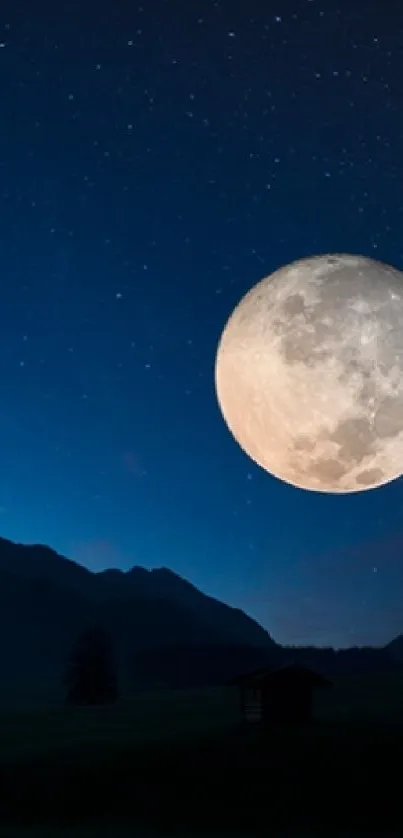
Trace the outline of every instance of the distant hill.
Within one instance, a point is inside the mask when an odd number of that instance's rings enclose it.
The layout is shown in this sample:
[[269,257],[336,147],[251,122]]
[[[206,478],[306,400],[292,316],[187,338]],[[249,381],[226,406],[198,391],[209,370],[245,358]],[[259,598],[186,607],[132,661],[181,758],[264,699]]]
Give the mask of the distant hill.
[[403,663],[403,634],[401,634],[388,643],[385,647],[385,649],[389,656],[396,662]]
[[312,669],[331,679],[343,675],[355,675],[367,673],[381,674],[402,669],[401,664],[392,660],[384,649],[367,647],[337,650],[330,648],[302,647],[283,647],[277,644],[267,648],[250,646],[217,644],[213,646],[204,646],[192,647],[187,644],[182,643],[171,647],[141,651],[132,659],[132,680],[137,683],[169,688],[198,687],[228,683],[234,676],[262,667],[274,667],[289,663],[297,663]]

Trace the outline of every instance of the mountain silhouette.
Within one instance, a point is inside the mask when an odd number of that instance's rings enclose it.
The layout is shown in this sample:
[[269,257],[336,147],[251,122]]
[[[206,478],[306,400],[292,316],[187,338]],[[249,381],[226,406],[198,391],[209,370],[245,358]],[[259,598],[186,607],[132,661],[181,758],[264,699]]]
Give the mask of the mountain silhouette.
[[69,652],[78,635],[90,625],[100,625],[107,631],[117,651],[119,672],[123,678],[135,684],[158,685],[181,687],[224,683],[238,673],[262,666],[294,661],[314,668],[325,675],[364,671],[382,671],[401,666],[403,659],[403,636],[382,649],[353,649],[337,651],[312,647],[283,647],[275,643],[268,632],[240,609],[233,608],[203,593],[190,583],[165,567],[150,570],[137,566],[128,571],[113,569],[95,573],[44,545],[22,545],[0,538],[0,661],[3,683],[19,683],[26,690],[32,681],[60,684]]
[[216,637],[218,641],[228,641],[261,645],[268,645],[274,642],[267,631],[254,620],[239,609],[234,608],[204,594],[189,582],[165,567],[151,570],[136,566],[128,571],[110,569],[96,573],[42,545],[22,545],[0,538],[0,572],[6,571],[24,580],[40,580],[64,590],[69,598],[74,594],[90,599],[92,603],[107,600],[144,600],[148,603],[163,600],[175,607],[178,618],[182,613],[182,621],[187,616],[196,631],[196,622],[200,623],[196,634],[206,633],[206,637]]
[[204,594],[188,582],[166,568],[150,571],[137,566],[128,571],[110,570],[94,573],[46,546],[17,544],[0,538],[0,660],[3,678],[25,678],[59,679],[68,652],[78,633],[91,624],[102,624],[111,636],[119,653],[120,668],[128,672],[129,663],[137,653],[175,646],[184,642],[192,646],[206,647],[237,644],[267,648],[275,645],[268,632],[243,612]]

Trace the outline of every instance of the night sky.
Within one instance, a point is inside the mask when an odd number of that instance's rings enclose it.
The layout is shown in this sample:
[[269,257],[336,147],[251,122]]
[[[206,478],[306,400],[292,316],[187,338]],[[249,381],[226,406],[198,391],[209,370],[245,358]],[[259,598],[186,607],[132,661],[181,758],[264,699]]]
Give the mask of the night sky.
[[209,593],[246,611],[261,622],[278,642],[344,645],[385,642],[403,630],[403,482],[352,496],[331,496],[297,490],[267,475],[238,448],[220,415],[214,388],[214,361],[220,333],[235,304],[261,277],[297,258],[331,251],[362,253],[403,268],[403,13],[400,0],[388,0],[386,12],[379,0],[277,0],[191,0],[143,0],[143,5],[121,0],[61,4],[4,0],[0,9],[1,383],[0,418],[1,442],[0,535],[24,543],[45,543],[92,569],[167,566]]

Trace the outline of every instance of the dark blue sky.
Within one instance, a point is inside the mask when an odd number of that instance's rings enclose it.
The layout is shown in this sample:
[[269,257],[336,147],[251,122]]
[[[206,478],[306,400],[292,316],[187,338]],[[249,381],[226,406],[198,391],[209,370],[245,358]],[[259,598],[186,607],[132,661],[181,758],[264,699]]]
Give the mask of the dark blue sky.
[[388,0],[387,15],[380,1],[258,0],[124,2],[120,0],[63,4],[4,0],[0,12],[1,123],[0,128],[1,267],[0,534],[17,541],[46,543],[89,567],[168,566],[208,592],[246,610],[262,622],[279,642],[346,645],[384,642],[403,629],[403,482],[357,496],[335,497],[301,492],[265,474],[238,449],[221,418],[214,391],[214,363],[218,337],[233,306],[257,280],[294,259],[327,251],[361,252],[403,268],[403,46],[403,17],[400,0]]

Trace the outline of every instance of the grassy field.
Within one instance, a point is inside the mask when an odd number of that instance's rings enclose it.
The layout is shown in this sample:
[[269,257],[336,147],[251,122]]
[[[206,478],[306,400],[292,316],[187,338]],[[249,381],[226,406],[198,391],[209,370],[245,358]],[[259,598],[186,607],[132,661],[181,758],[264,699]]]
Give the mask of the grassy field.
[[81,836],[157,838],[173,835],[200,838],[242,834],[327,836],[366,834],[403,834],[401,795],[401,757],[403,746],[403,676],[340,678],[331,691],[321,694],[316,703],[316,724],[300,729],[273,728],[264,733],[253,727],[240,727],[238,697],[232,690],[143,694],[133,697],[112,708],[65,708],[54,699],[49,705],[2,710],[0,717],[0,824],[40,824],[35,831],[12,832],[8,825],[4,836]]

